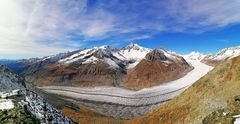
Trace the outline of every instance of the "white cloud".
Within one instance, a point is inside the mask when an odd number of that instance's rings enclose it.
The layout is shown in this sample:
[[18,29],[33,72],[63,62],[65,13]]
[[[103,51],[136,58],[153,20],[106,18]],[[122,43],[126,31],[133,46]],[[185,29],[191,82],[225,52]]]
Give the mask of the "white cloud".
[[[75,49],[82,46],[88,40],[99,40],[109,39],[110,42],[116,40],[112,38],[119,38],[115,41],[128,40],[134,39],[139,40],[149,38],[155,34],[162,31],[173,32],[204,32],[215,28],[219,28],[234,24],[240,23],[240,0],[219,0],[215,1],[207,0],[181,0],[161,1],[157,0],[145,1],[132,0],[128,2],[123,2],[120,0],[112,0],[111,2],[102,0],[98,1],[94,4],[89,6],[88,0],[34,0],[0,0],[0,59],[3,56],[12,55],[21,57],[34,56],[42,56]],[[77,38],[73,38],[75,34]]]
[[53,54],[74,49],[81,46],[81,42],[78,40],[73,40],[69,39],[68,35],[72,33],[77,35],[80,37],[84,37],[88,38],[101,36],[109,32],[112,28],[112,22],[113,18],[107,12],[101,11],[94,12],[91,14],[86,14],[86,9],[87,1],[85,0],[78,1],[58,0],[54,0],[50,1],[46,0],[38,0],[34,1],[28,0],[1,0],[0,4],[0,58],[2,58],[1,56],[12,55],[21,57],[32,56],[42,56],[46,55]]
[[224,0],[219,0],[215,1],[207,0],[172,0],[168,2],[168,6],[166,6],[164,11],[165,17],[168,17],[175,21],[169,24],[172,25],[169,29],[174,30],[176,30],[175,29],[184,31],[185,30],[189,30],[189,29],[193,31],[196,30],[201,30],[203,31],[208,30],[214,28],[222,27],[237,23],[240,23],[240,1],[238,0],[230,0],[232,1]]

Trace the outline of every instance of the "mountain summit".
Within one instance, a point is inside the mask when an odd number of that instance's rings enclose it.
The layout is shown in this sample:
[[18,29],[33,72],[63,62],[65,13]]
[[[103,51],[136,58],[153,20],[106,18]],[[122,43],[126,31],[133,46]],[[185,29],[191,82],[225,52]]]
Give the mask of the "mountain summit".
[[196,60],[201,61],[206,55],[203,54],[199,52],[194,51],[189,54],[185,55],[182,56],[186,59],[189,60]]

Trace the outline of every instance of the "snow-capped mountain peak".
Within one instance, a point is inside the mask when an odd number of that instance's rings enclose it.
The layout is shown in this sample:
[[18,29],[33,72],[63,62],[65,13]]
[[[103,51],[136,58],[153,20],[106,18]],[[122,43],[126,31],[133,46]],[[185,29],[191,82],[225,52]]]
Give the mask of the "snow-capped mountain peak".
[[58,63],[63,64],[70,64],[77,61],[78,62],[83,63],[81,64],[93,63],[93,64],[99,61],[106,63],[111,66],[114,65],[114,67],[118,67],[119,63],[126,63],[127,68],[132,68],[140,62],[146,55],[148,53],[152,50],[151,49],[145,48],[137,44],[131,43],[130,44],[125,47],[124,47],[121,49],[119,49],[106,45],[81,50],[72,55],[59,60]]
[[187,60],[196,60],[201,61],[206,55],[203,54],[199,52],[194,51],[190,53],[185,55],[181,55]]
[[213,55],[208,56],[208,60],[209,59],[217,61],[224,60],[228,59],[233,58],[240,55],[240,46],[238,46],[234,47],[226,48]]
[[147,53],[151,51],[151,49],[147,48],[145,48],[137,44],[135,44],[131,42],[130,44],[125,47],[124,47],[121,49],[120,50],[118,53],[120,54],[120,56],[116,55],[117,56],[121,59],[130,60],[136,60],[143,59]]
[[127,46],[123,47],[122,50],[126,50],[130,51],[133,50],[146,51],[151,50],[147,48],[145,48],[139,45],[132,42],[130,42]]
[[114,56],[121,60],[125,61],[129,61],[131,63],[126,67],[129,69],[135,67],[146,55],[148,53],[152,50],[148,48],[145,48],[137,44],[135,44],[131,42],[130,44],[125,47],[124,47],[117,52],[113,53]]
[[147,56],[145,58],[149,60],[154,60],[158,59],[163,62],[167,64],[169,64],[173,62],[182,61],[182,57],[177,54],[169,52],[166,50],[162,48],[156,48],[158,49],[154,49],[150,54],[147,54]]

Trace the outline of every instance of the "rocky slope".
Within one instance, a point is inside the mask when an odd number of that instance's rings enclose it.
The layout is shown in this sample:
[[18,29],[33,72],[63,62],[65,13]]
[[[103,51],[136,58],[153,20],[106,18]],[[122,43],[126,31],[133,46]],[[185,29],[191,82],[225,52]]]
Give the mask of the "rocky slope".
[[240,94],[240,65],[240,57],[236,57],[223,63],[219,65],[213,70],[206,75],[195,83],[189,88],[181,94],[172,100],[161,106],[157,109],[151,112],[145,117],[140,117],[128,122],[129,123],[146,123],[150,124],[157,123],[175,124],[192,123],[197,124],[202,123],[205,117],[215,111],[222,108],[223,110],[227,105],[227,100],[235,96]]
[[158,48],[147,54],[144,59],[142,59],[138,65],[134,68],[128,72],[127,78],[123,85],[126,87],[134,89],[141,89],[143,88],[155,86],[162,83],[167,82],[178,79],[179,78],[183,76],[188,72],[193,69],[185,60],[185,59],[175,54],[171,54],[166,51],[166,50]]
[[[1,114],[0,122],[5,123],[28,123],[46,123],[64,123],[69,124],[73,123],[55,108],[51,105],[47,103],[44,99],[31,91],[27,90],[25,84],[26,84],[24,79],[17,75],[13,73],[2,65],[0,65],[0,116]],[[8,98],[7,100],[1,98]],[[11,105],[11,103],[13,104],[15,105]],[[16,113],[18,114],[14,114],[14,112]]]
[[235,46],[237,47],[232,47],[223,49],[215,54],[206,56],[202,61],[203,63],[213,66],[215,66],[222,62],[230,59],[240,55],[240,46]]
[[65,58],[61,59],[56,62],[52,64],[44,64],[44,66],[34,72],[28,70],[26,74],[27,79],[37,83],[38,86],[55,85],[63,85],[82,86],[86,86],[109,85],[117,85],[123,79],[125,74],[126,74],[125,69],[125,62],[117,58],[111,53],[115,51],[115,49],[108,46],[104,46],[96,48],[98,47],[82,50]]
[[16,89],[22,89],[25,84],[23,79],[17,75],[13,73],[11,73],[9,69],[6,68],[2,65],[0,65],[0,93],[2,92],[6,92]]

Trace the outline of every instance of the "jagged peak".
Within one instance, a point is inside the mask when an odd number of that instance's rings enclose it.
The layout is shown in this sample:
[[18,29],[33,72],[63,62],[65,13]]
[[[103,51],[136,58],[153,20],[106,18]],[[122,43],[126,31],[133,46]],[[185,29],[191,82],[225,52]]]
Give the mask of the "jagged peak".
[[169,52],[163,48],[157,48],[152,51],[159,52]]
[[145,48],[135,43],[132,42],[131,41],[128,45],[123,48],[124,49],[138,49]]

